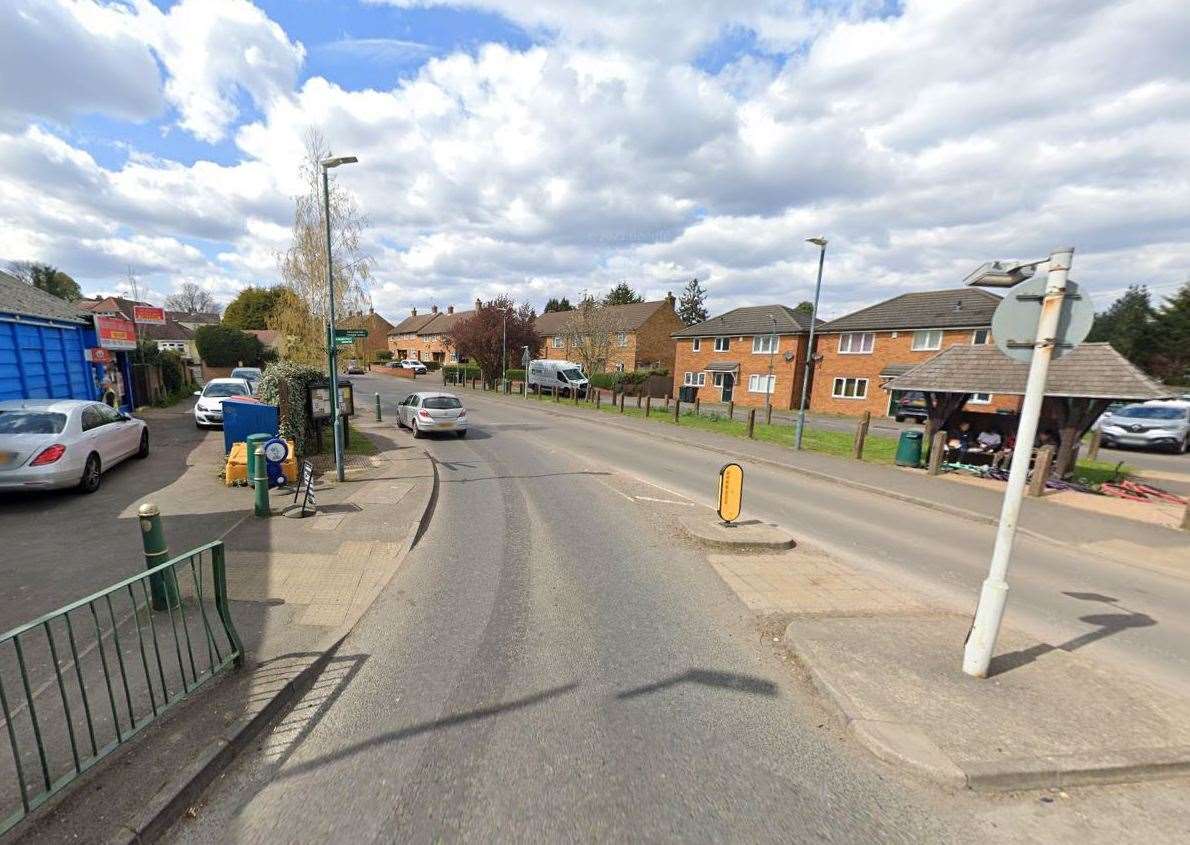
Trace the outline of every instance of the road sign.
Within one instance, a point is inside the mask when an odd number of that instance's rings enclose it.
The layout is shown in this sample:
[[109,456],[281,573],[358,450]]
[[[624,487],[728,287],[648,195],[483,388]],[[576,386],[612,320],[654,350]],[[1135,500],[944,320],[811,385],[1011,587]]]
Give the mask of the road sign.
[[[1032,359],[1040,311],[1047,278],[1048,264],[1041,264],[1033,277],[1011,288],[1006,294],[994,313],[992,321],[992,335],[997,346],[1007,355],[1015,359],[1027,362]],[[1089,295],[1081,292],[1078,284],[1067,279],[1065,299],[1062,304],[1056,332],[1053,357],[1060,357],[1073,349],[1087,337],[1094,319],[1094,307]]]
[[727,463],[720,470],[718,505],[717,511],[720,518],[725,522],[729,523],[735,521],[740,516],[742,505],[743,470],[738,463]]
[[349,346],[354,344],[357,338],[349,336],[342,335],[336,332],[335,341],[335,346]]
[[365,329],[342,329],[336,328],[335,332],[336,340],[342,342],[343,337],[347,339],[347,342],[357,339],[363,339],[368,337],[368,331]]
[[137,345],[136,327],[133,322],[121,317],[114,317],[96,316],[94,319],[100,347],[107,349],[124,350],[135,350]]
[[147,305],[133,305],[133,321],[140,324],[147,324],[164,325],[166,321],[165,309],[159,307]]

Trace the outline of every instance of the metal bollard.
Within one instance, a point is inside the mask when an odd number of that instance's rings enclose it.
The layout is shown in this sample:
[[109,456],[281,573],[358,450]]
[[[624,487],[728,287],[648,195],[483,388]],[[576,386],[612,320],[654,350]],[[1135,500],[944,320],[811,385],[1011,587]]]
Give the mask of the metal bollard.
[[754,438],[754,432],[756,409],[753,408],[748,410],[747,421],[747,436],[750,440]]
[[647,419],[650,415],[651,409],[651,395],[645,398],[645,416]]
[[[151,569],[169,560],[169,551],[165,540],[159,508],[155,503],[147,502],[139,507],[138,511],[146,568]],[[180,602],[176,578],[161,571],[149,576],[152,609],[159,611],[178,606]]]
[[374,394],[375,398],[375,422],[382,422],[382,415],[380,394],[377,392]]
[[266,460],[262,447],[257,447],[255,455],[254,491],[255,495],[254,513],[258,517],[269,517],[271,513],[269,502],[269,493]]

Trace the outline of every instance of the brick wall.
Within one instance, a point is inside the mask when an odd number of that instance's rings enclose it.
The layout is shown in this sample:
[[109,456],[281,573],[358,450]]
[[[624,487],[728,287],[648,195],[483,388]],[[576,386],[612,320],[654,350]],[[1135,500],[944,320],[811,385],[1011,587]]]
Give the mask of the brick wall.
[[[604,371],[610,372],[619,369],[630,372],[638,368],[637,337],[634,332],[626,332],[626,345],[621,346],[617,337],[613,337],[611,345],[608,350],[608,359]],[[543,338],[543,343],[537,354],[537,358],[566,360],[582,364],[583,358],[567,340],[563,335],[562,348],[555,348],[552,335]]]
[[[714,338],[702,338],[698,352],[693,351],[692,339],[677,339],[674,365],[672,371],[675,396],[684,383],[685,372],[705,372],[705,385],[698,390],[699,401],[716,402],[722,401],[722,388],[714,386],[714,375],[705,369],[713,362],[735,362],[739,364],[738,379],[733,391],[733,400],[738,406],[763,407],[766,401],[765,393],[748,391],[750,375],[767,376],[770,356],[766,353],[752,353],[753,338],[749,337],[731,337],[729,351],[714,352]],[[774,408],[785,410],[795,408],[800,398],[800,384],[804,367],[807,336],[803,335],[785,335],[779,337],[777,352],[772,356],[775,381],[772,403]],[[785,354],[794,353],[793,361],[785,361]]]
[[[941,351],[912,351],[913,330],[896,331],[875,332],[872,353],[852,354],[839,352],[839,333],[822,334],[816,338],[817,353],[823,358],[817,366],[811,390],[810,408],[815,411],[860,416],[866,410],[877,416],[888,415],[890,396],[881,386],[880,372],[889,364],[918,365]],[[868,379],[866,398],[839,398],[832,395],[835,378],[864,378]],[[990,404],[968,404],[966,410],[994,412],[999,409],[1017,409],[1020,398],[1013,396],[993,396]],[[943,331],[941,348],[972,343],[972,328]]]
[[657,363],[663,368],[673,371],[675,363],[675,344],[671,334],[684,326],[676,314],[671,303],[658,308],[636,332],[635,367],[639,368]]

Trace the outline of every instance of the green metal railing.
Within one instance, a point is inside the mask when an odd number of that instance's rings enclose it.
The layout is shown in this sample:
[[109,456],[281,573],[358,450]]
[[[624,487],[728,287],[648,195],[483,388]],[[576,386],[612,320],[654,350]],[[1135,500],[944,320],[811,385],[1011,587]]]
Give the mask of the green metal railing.
[[0,752],[0,835],[35,809],[228,666],[243,664],[243,647],[230,616],[223,542],[211,542],[0,635],[0,713],[11,755]]

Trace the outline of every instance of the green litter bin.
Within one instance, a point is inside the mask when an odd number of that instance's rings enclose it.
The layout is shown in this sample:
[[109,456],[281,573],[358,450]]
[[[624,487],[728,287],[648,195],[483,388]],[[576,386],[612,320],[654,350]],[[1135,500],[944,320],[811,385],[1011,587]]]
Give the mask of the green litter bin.
[[262,447],[274,436],[266,433],[256,433],[247,436],[246,440],[247,454],[247,478],[249,487],[254,486],[255,472],[256,449]]
[[897,466],[918,467],[921,461],[923,436],[922,431],[903,431],[900,436],[895,456],[895,462]]

